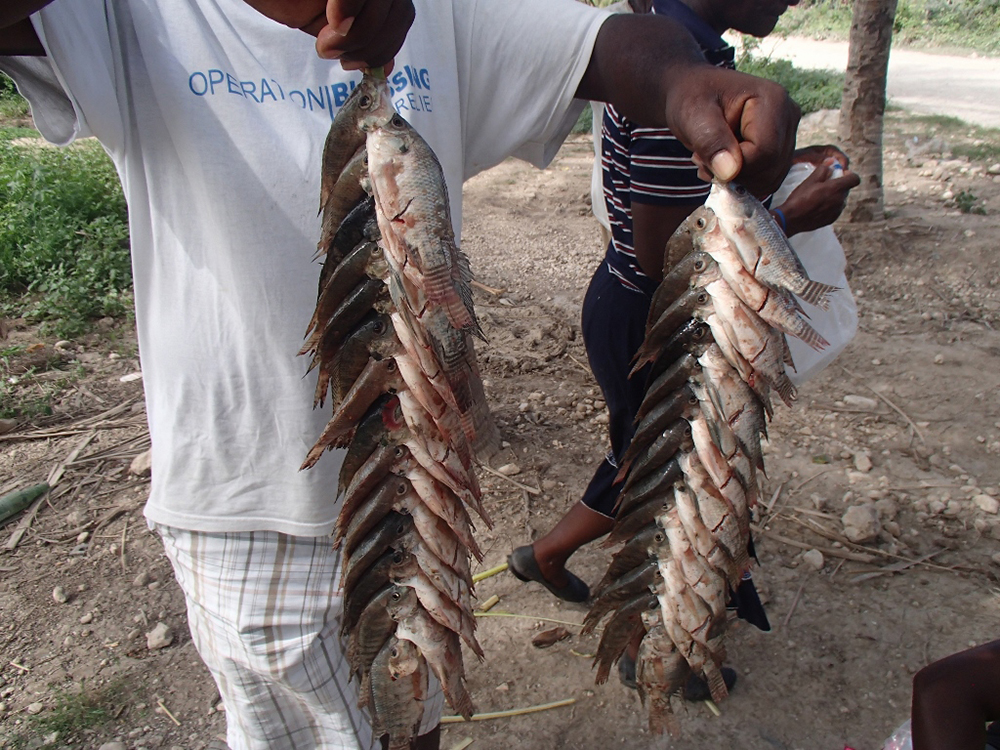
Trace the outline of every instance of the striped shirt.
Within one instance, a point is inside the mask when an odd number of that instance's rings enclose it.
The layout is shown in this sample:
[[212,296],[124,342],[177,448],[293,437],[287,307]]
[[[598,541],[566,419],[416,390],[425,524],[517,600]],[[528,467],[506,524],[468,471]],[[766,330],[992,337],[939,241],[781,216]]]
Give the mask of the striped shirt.
[[[611,246],[614,252],[607,253],[610,272],[627,288],[640,292],[649,289],[650,282],[639,266],[635,256],[632,229],[632,203],[640,203],[663,206],[700,206],[708,196],[710,185],[699,179],[692,155],[669,129],[640,127],[623,116],[613,106],[607,105],[602,124],[602,150],[601,159],[605,202],[611,226]],[[678,0],[654,0],[654,12],[670,16],[685,25],[695,38],[708,62],[721,67],[734,68],[734,50],[698,16]]]

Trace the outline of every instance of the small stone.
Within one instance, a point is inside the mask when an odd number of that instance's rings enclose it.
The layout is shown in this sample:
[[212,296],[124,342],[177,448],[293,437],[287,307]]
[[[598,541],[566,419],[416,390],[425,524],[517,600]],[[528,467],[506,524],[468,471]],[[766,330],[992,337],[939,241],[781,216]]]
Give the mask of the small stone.
[[98,748],[98,750],[127,750],[126,744],[116,741],[105,743]]
[[0,434],[5,434],[13,431],[19,425],[16,419],[4,418],[6,419],[0,419]]
[[816,549],[811,549],[802,554],[802,558],[804,563],[812,569],[816,571],[820,571],[823,568],[825,561],[823,553]]
[[870,458],[866,453],[860,451],[854,454],[854,465],[857,470],[863,473],[867,473],[871,471],[872,467],[872,462]]
[[508,683],[504,682],[496,686],[495,690],[499,692],[508,692],[510,688]]
[[142,634],[141,630],[137,629],[133,629],[128,632],[127,636],[126,636],[128,640],[134,640],[139,638]]
[[152,631],[146,634],[147,646],[148,650],[156,650],[165,648],[171,644],[173,640],[173,634],[169,626],[162,622],[158,622]]
[[90,536],[90,532],[84,531],[79,534],[76,539],[78,544],[82,544],[87,542]]
[[871,410],[875,410],[879,403],[874,399],[860,395],[848,394],[843,397],[843,401],[845,405],[857,408]]
[[547,492],[551,492],[555,490],[558,486],[557,482],[551,479],[546,479],[541,482],[541,487],[543,491]]
[[44,705],[40,702],[34,702],[29,704],[26,708],[27,713],[32,715],[36,715],[40,713],[44,710]]
[[129,473],[140,478],[148,478],[151,474],[152,460],[151,448],[135,457],[132,461],[129,468]]
[[884,521],[891,521],[895,519],[898,514],[898,507],[895,501],[890,498],[880,498],[874,503],[880,517]]
[[142,372],[133,372],[122,376],[118,379],[123,383],[127,383],[137,381],[142,379]]
[[1000,501],[990,495],[984,494],[978,494],[973,497],[972,501],[979,509],[988,514],[994,515],[1000,513]]
[[60,340],[55,343],[53,347],[57,350],[62,351],[73,348],[72,342],[65,340]]
[[1000,553],[995,553],[997,554],[992,555],[991,559],[993,563],[999,566],[1000,566]]
[[111,361],[116,361],[120,359],[121,359],[121,355],[116,352],[113,352],[109,353],[108,358]]
[[92,622],[94,618],[92,612],[87,612],[78,619],[81,624],[88,624]]
[[944,363],[944,357],[942,354],[939,354],[935,355],[934,360],[933,359],[934,364],[939,365]]
[[68,603],[69,598],[67,594],[62,586],[57,586],[53,589],[52,596],[55,602],[62,604]]
[[138,573],[133,580],[132,585],[136,587],[145,587],[151,581],[151,577],[147,571],[143,570]]
[[874,505],[866,504],[849,507],[841,519],[844,526],[844,535],[851,541],[855,543],[865,543],[875,540],[881,530],[879,515]]
[[497,472],[507,477],[514,476],[520,474],[521,470],[519,466],[514,463],[509,463],[511,464],[506,464],[498,468]]
[[1000,175],[1000,163],[996,163],[992,165],[987,169],[988,174],[993,175]]
[[891,535],[892,537],[897,538],[901,535],[901,528],[899,524],[895,521],[890,520],[883,523],[883,529]]

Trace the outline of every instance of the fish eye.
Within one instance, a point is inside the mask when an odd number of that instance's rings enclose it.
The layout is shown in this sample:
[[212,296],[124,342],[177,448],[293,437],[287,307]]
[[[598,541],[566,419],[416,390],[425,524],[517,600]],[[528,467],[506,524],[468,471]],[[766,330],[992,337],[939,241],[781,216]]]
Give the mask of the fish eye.
[[375,334],[380,335],[386,331],[386,325],[384,321],[376,321],[374,328]]
[[401,592],[397,590],[392,592],[391,591],[390,598],[394,601],[399,601],[401,598]]
[[360,108],[367,109],[371,107],[373,99],[370,95],[365,94],[360,96],[358,103]]
[[398,113],[393,115],[390,121],[394,127],[401,127],[406,123]]
[[392,358],[386,365],[388,372],[395,372],[397,369],[396,361]]
[[657,532],[654,536],[654,540],[658,543],[662,543],[665,539],[665,535],[661,532]]
[[708,223],[704,217],[699,217],[696,221],[696,226],[700,229],[704,229]]
[[393,555],[392,559],[394,563],[401,563],[403,560],[403,554],[399,551],[395,551]]
[[692,405],[696,405],[698,402],[698,400],[696,396],[692,395],[688,400],[688,403]]
[[706,266],[705,259],[701,258],[695,261],[694,266],[695,271],[703,271]]
[[696,328],[693,334],[693,338],[697,340],[702,338],[705,334],[705,328],[702,326],[698,326],[700,327]]
[[396,492],[398,495],[402,495],[406,493],[407,489],[406,483],[401,481],[398,485]]
[[697,299],[698,304],[705,304],[708,300],[708,296],[706,292],[702,292],[698,294]]
[[404,448],[401,446],[397,446],[394,451],[394,455],[398,458],[403,456],[404,454]]
[[741,185],[734,186],[734,190],[738,195],[742,196],[747,194],[746,188]]

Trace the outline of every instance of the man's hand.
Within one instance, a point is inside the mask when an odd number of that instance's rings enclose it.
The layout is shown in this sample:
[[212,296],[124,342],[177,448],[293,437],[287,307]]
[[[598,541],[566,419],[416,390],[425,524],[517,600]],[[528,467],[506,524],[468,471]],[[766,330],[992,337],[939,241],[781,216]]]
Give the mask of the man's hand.
[[796,131],[801,112],[782,87],[769,81],[728,70],[705,65],[696,67],[669,89],[667,100],[667,121],[674,133],[694,154],[694,160],[699,166],[702,179],[716,178],[725,182],[737,178],[753,194],[766,195],[777,188],[790,166]]
[[794,189],[780,208],[786,219],[788,236],[830,225],[840,216],[846,203],[849,191],[860,184],[860,177],[855,173],[845,170],[841,177],[833,177],[832,161],[838,157],[828,157],[825,163],[820,163],[808,177]]
[[284,25],[299,29],[317,37],[316,45],[318,54],[325,59],[339,60],[346,71],[385,66],[391,68],[392,60],[401,47],[415,16],[412,0],[244,0],[250,5],[263,14]]
[[834,145],[812,145],[794,151],[792,159],[793,163],[808,163],[818,166],[824,163],[830,164],[830,160],[835,160],[846,170],[849,166],[849,157],[838,147]]

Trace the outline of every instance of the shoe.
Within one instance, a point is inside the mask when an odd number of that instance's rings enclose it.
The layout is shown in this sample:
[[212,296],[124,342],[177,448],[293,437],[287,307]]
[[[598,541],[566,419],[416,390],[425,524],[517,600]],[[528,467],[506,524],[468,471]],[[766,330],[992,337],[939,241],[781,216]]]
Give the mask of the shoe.
[[[711,694],[706,681],[695,674],[691,674],[689,677],[682,690],[682,695],[685,700],[692,702],[706,701],[711,699]],[[727,690],[732,690],[737,681],[737,675],[734,669],[727,667],[722,667],[721,671]]]
[[508,568],[514,576],[524,582],[533,581],[541,584],[551,592],[554,596],[567,602],[578,603],[586,602],[589,598],[590,592],[588,585],[582,580],[567,570],[568,583],[562,587],[557,587],[545,579],[539,568],[531,545],[526,545],[515,549],[508,557]]
[[619,678],[621,682],[625,687],[633,690],[637,689],[636,668],[636,662],[626,653],[620,657],[618,664]]

